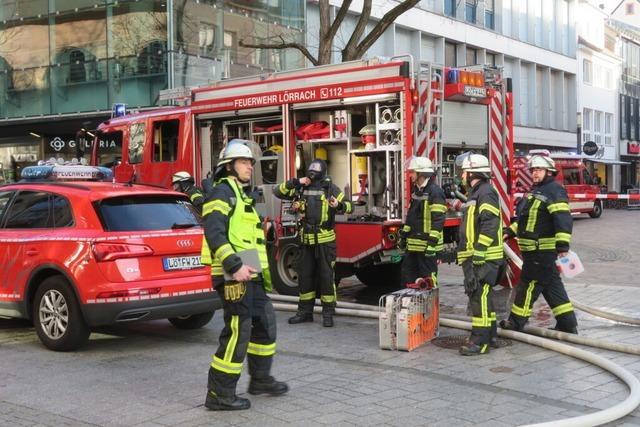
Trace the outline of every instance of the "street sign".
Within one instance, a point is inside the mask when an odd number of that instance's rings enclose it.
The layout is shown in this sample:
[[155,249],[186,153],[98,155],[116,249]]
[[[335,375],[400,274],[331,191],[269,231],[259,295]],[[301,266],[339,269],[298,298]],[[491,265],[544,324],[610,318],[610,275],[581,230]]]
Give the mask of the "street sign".
[[584,154],[589,155],[593,155],[597,153],[598,149],[598,145],[593,141],[588,141],[583,144],[583,148],[582,150]]

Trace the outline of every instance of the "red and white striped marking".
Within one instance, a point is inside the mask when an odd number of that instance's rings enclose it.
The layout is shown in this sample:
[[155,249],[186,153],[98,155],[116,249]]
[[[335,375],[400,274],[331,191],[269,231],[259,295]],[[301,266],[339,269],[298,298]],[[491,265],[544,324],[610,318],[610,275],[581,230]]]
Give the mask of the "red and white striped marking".
[[[503,115],[503,103],[502,95],[499,91],[495,91],[493,96],[489,105],[489,118],[490,122],[489,135],[489,150],[490,162],[494,185],[498,192],[503,216],[505,223],[510,220],[512,209],[512,200],[511,196],[508,192],[507,181],[507,169],[505,161],[508,165],[510,153],[508,148],[503,154],[502,145],[502,132],[505,125]],[[509,138],[509,132],[506,132],[505,137]],[[509,140],[506,145],[509,146]]]
[[[597,194],[593,193],[591,194],[587,193],[583,193],[577,194],[568,193],[569,198],[580,199],[597,199],[620,200],[640,200],[640,194]],[[513,197],[523,197],[526,193],[515,193]]]
[[433,97],[429,103],[429,95],[431,93],[431,82],[424,80],[420,80],[420,92],[418,116],[419,121],[418,124],[419,132],[416,138],[416,155],[420,156],[424,155],[437,164],[437,150],[435,138],[437,130],[432,128],[435,124],[431,118],[431,114],[435,112],[439,106],[440,100]]

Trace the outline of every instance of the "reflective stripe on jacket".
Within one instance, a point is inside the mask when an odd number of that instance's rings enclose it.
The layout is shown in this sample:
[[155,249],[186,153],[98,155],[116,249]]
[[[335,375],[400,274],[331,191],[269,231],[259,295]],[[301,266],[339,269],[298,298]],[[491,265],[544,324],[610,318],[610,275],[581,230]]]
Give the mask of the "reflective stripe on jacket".
[[443,247],[443,230],[447,208],[445,203],[445,195],[442,189],[431,180],[423,189],[415,187],[407,213],[406,222],[403,227],[403,231],[407,237],[407,251],[411,252],[430,253],[442,251]]

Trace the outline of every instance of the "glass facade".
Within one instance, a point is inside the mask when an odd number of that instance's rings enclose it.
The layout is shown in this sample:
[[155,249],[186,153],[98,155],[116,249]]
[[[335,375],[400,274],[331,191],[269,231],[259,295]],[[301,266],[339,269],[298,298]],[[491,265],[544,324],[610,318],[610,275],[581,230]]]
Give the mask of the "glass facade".
[[282,41],[304,43],[304,0],[123,0],[0,0],[0,119],[8,118],[110,110],[112,103],[125,103],[131,108],[158,105],[158,91],[171,87],[192,86],[223,78],[242,76],[268,71],[303,67],[303,56],[294,50],[257,49],[242,47],[241,44],[278,43]]

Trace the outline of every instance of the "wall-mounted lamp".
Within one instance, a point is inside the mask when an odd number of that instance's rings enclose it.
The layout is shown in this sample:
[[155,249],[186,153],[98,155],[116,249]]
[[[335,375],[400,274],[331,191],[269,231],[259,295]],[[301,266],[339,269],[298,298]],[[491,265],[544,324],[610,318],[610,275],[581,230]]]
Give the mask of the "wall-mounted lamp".
[[41,135],[38,134],[33,132],[29,132],[30,135],[36,138],[41,138]]

